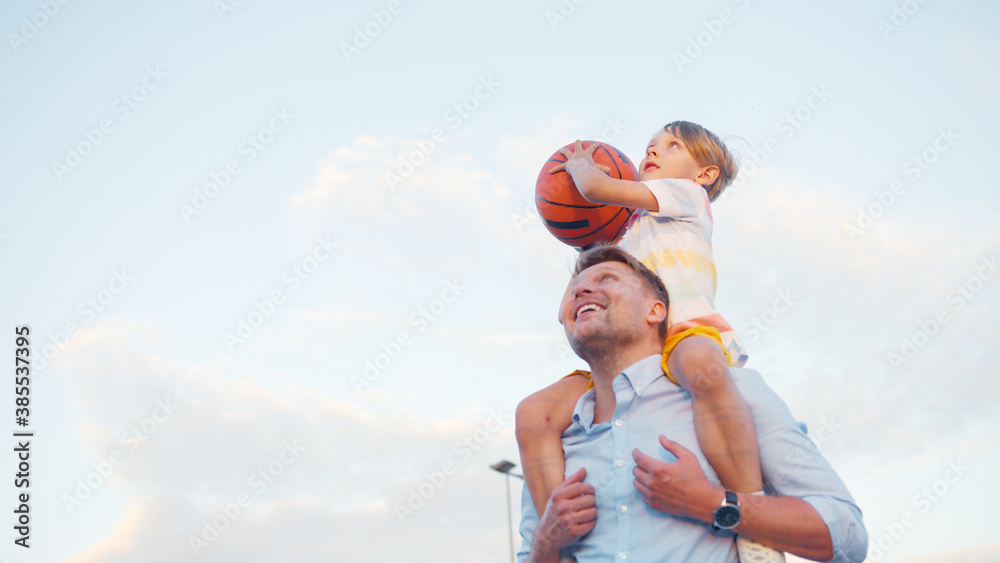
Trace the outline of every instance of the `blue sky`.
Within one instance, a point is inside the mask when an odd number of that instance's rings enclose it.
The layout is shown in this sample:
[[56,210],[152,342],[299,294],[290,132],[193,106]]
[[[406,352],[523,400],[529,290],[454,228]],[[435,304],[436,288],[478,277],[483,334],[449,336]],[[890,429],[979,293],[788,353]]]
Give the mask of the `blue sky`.
[[667,121],[698,121],[727,139],[743,160],[742,177],[714,206],[719,309],[744,335],[751,361],[803,421],[857,498],[872,537],[871,561],[987,561],[1000,553],[981,506],[1000,497],[991,468],[1000,462],[992,338],[1000,303],[998,201],[989,173],[1000,98],[999,10],[987,2],[764,3],[746,0],[698,4],[584,1],[459,5],[439,2],[285,3],[208,1],[143,6],[44,0],[5,6],[0,14],[3,129],[0,175],[0,313],[14,354],[13,327],[27,325],[33,331],[31,549],[4,547],[9,561],[341,560],[500,562],[508,557],[503,478],[486,467],[499,459],[517,460],[512,411],[521,398],[583,364],[570,353],[554,314],[575,252],[547,234],[533,211],[534,178],[548,154],[576,138],[605,139],[637,161],[649,137]]

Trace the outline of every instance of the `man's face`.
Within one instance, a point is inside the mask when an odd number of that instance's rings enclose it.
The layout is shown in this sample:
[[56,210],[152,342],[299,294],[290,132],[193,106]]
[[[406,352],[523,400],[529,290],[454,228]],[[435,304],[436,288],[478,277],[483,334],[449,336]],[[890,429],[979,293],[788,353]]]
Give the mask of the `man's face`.
[[606,348],[618,346],[642,337],[644,330],[658,331],[657,326],[648,324],[647,316],[655,300],[639,276],[628,266],[620,262],[610,261],[591,266],[572,279],[561,304],[559,318],[574,351],[586,360],[595,353],[603,353]]

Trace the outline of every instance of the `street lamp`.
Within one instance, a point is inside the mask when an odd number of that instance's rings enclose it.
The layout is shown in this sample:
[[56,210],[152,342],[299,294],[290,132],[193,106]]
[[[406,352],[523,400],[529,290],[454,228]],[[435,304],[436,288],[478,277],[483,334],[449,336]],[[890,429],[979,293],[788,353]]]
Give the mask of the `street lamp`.
[[523,480],[523,476],[510,471],[517,465],[507,460],[502,460],[491,465],[490,468],[498,472],[505,474],[506,478],[507,507],[508,525],[510,548],[510,555],[511,563],[514,563],[514,554],[512,524],[512,514],[510,498],[510,488],[509,479],[512,475]]

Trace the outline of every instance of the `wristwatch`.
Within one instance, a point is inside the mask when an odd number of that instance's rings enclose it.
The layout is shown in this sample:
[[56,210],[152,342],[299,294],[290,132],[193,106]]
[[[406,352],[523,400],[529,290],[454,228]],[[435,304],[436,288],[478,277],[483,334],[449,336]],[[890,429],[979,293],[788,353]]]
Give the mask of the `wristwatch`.
[[740,523],[741,515],[737,494],[726,489],[724,498],[720,506],[714,509],[713,514],[713,521],[712,525],[714,530],[726,529],[727,530],[734,528]]

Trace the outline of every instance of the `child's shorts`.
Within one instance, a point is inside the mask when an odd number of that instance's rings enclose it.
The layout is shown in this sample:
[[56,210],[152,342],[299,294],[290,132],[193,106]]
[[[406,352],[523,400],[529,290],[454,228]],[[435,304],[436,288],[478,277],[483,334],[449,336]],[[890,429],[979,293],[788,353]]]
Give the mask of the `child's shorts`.
[[661,361],[662,368],[667,377],[674,383],[680,385],[669,372],[668,363],[668,359],[671,352],[682,340],[690,336],[700,336],[712,339],[718,344],[729,366],[734,366],[733,361],[729,352],[723,342],[721,335],[717,329],[713,327],[701,326],[696,326],[683,331],[667,338],[664,344],[664,348]]

